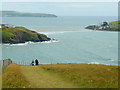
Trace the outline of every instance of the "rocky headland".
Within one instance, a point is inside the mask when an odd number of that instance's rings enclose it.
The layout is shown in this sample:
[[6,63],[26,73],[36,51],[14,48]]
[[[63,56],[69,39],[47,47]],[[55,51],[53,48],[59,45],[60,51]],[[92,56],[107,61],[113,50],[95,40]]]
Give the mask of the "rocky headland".
[[120,21],[115,21],[113,22],[103,22],[99,25],[90,25],[84,28],[87,29],[93,30],[106,31],[120,31]]
[[28,29],[24,27],[17,27],[7,24],[0,24],[0,32],[1,36],[0,39],[1,43],[7,43],[11,44],[24,43],[29,41],[36,42],[49,41],[52,39],[43,34],[38,33],[34,31]]

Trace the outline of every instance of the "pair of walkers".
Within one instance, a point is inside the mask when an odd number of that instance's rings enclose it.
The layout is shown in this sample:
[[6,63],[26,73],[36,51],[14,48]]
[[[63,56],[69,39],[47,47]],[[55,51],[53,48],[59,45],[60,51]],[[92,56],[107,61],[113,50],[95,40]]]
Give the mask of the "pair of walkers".
[[32,61],[31,65],[34,66],[35,65],[39,65],[39,61],[37,59],[34,61]]

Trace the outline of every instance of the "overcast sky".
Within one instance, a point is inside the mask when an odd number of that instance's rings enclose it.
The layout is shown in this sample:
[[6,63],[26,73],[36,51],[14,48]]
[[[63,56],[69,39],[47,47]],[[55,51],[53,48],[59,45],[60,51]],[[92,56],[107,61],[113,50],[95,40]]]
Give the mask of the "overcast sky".
[[0,0],[3,2],[119,2],[119,0]]
[[[2,2],[2,10],[9,10],[22,12],[26,12],[41,13],[48,13],[55,14],[59,16],[117,16],[118,14],[118,3],[116,2]],[[9,0],[5,0],[7,1]]]

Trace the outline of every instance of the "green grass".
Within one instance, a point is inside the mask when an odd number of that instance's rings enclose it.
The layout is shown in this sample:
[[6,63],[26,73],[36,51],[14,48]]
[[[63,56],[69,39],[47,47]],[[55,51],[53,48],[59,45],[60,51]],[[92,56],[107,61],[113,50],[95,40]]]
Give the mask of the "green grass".
[[20,66],[18,65],[12,64],[8,66],[4,71],[2,77],[2,88],[28,88],[29,86],[29,82],[27,82],[25,78],[21,72],[20,70]]
[[113,28],[116,28],[116,30],[119,26],[120,28],[120,21],[115,21],[108,24]]
[[16,27],[12,28],[14,27],[8,27],[10,28],[3,26],[1,30],[0,28],[0,34],[2,30],[2,34],[0,35],[2,35],[2,39],[3,43],[14,43],[12,42],[16,43],[20,42],[33,41],[44,41],[48,40],[48,37],[46,35],[37,33],[37,32],[26,29],[28,28],[20,27]]
[[21,27],[22,28],[15,27],[17,28],[3,28],[2,31],[2,38],[5,39],[9,39],[16,36],[15,33],[16,32],[20,33],[21,32],[27,32],[27,30]]
[[57,74],[63,78],[67,81],[68,81],[81,88],[117,88],[118,86],[118,67],[116,66],[110,66],[102,65],[98,65],[90,64],[92,65],[86,64],[60,64],[56,65],[45,65],[39,66],[42,68],[46,70],[47,72],[51,72]]
[[118,88],[118,66],[103,65],[89,64],[59,64],[45,65],[33,66],[25,65],[27,66],[22,65],[18,65],[12,64],[11,65],[7,67],[3,74],[3,86],[4,88],[9,87],[13,88],[17,87],[22,88],[26,87],[35,88]]
[[21,66],[21,70],[22,74],[26,77],[27,81],[29,81],[30,84],[32,88],[77,88],[77,86],[73,84],[72,83],[65,80],[58,75],[54,73],[48,72],[40,67],[38,66]]
[[14,36],[14,34],[12,33],[3,31],[2,34],[4,37],[5,38],[10,38]]

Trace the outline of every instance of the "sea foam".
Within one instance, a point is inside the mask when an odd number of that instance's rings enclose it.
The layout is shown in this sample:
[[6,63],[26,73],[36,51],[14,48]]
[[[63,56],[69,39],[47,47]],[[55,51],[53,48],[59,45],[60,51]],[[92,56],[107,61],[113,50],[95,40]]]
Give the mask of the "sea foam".
[[59,42],[58,40],[51,40],[49,41],[37,42],[33,42],[29,41],[24,43],[12,44],[2,44],[4,45],[17,46],[25,46],[31,44],[39,44],[48,43]]

